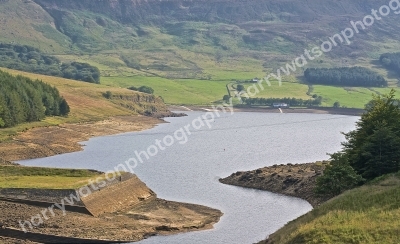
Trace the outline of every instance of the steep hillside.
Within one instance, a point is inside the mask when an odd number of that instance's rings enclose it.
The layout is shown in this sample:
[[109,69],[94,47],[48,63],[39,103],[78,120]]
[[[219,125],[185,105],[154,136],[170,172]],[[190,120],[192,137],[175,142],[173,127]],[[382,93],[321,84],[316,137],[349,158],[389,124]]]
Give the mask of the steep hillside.
[[65,52],[70,42],[69,38],[56,30],[53,17],[33,1],[11,0],[0,0],[0,7],[1,42],[8,43],[15,43],[34,46],[44,51],[56,53]]
[[[103,1],[79,0],[64,1],[50,0],[34,0],[39,4],[54,18],[58,30],[71,37],[74,41],[84,43],[85,39],[77,40],[73,38],[81,33],[72,33],[72,24],[78,24],[83,21],[83,26],[93,33],[92,29],[105,30],[110,27],[106,17],[133,28],[132,33],[132,38],[151,35],[144,26],[153,26],[174,39],[179,47],[192,46],[199,44],[207,44],[211,47],[222,50],[247,49],[258,51],[276,52],[282,54],[308,47],[310,41],[314,42],[338,32],[349,25],[350,20],[358,21],[375,9],[388,2],[384,0],[350,1],[328,1],[318,0],[296,1],[291,0],[273,1],[263,1],[255,0],[241,1],[223,0],[210,3],[204,0],[186,1],[160,1],[152,0],[148,1],[134,0]],[[396,31],[398,18],[393,14],[381,22],[376,24],[369,33],[360,35],[357,39],[357,45],[346,47],[337,55],[345,55],[362,56],[370,45],[365,45],[367,41],[380,42],[383,38],[395,40],[400,34]],[[89,15],[81,15],[86,11],[98,14],[91,22]],[[205,43],[198,39],[204,39]]]
[[[219,50],[223,56],[227,50],[232,55],[239,54],[243,55],[246,49],[254,52],[247,54],[257,59],[271,59],[272,54],[281,56],[290,55],[322,40],[350,26],[350,20],[358,21],[375,9],[389,2],[384,0],[330,1],[315,0],[299,1],[290,0],[274,1],[270,0],[266,1],[253,0],[243,1],[222,0],[211,3],[205,0],[189,1],[171,0],[167,1],[115,0],[103,0],[99,1],[81,0],[60,1],[56,0],[3,0],[0,4],[2,19],[8,27],[3,29],[4,36],[0,39],[17,42],[17,37],[23,37],[24,42],[36,42],[43,49],[56,52],[56,46],[74,50],[74,46],[84,51],[145,48],[153,49],[177,47],[196,52],[212,54]],[[397,31],[398,16],[392,14],[355,38],[356,45],[345,45],[331,56],[336,57],[367,57],[383,48],[376,44],[384,40],[388,43],[396,41],[400,35]],[[143,41],[153,39],[150,43],[143,43]],[[28,27],[29,31],[20,32]]]
[[[306,0],[302,1],[290,0],[249,0],[245,1],[223,0],[216,1],[196,0],[168,0],[164,1],[152,0],[71,0],[67,1],[51,0],[1,0],[0,5],[0,19],[3,23],[0,42],[12,42],[30,45],[57,56],[60,60],[86,62],[99,68],[106,84],[124,87],[145,85],[149,82],[155,82],[157,87],[155,94],[163,96],[167,103],[180,104],[203,104],[220,100],[226,91],[225,84],[233,80],[241,80],[262,77],[304,53],[304,49],[319,46],[335,34],[351,26],[350,21],[359,21],[371,13],[371,9],[378,9],[384,4],[389,4],[388,0]],[[400,17],[393,12],[353,37],[351,45],[344,44],[337,47],[331,52],[309,63],[307,67],[334,67],[358,65],[372,69],[387,78],[391,87],[397,87],[399,77],[387,71],[376,61],[382,53],[394,52],[400,49],[398,22]],[[301,86],[302,94],[293,93],[290,85],[286,88],[280,88],[279,96],[275,94],[262,96],[307,98],[314,94],[324,96],[323,105],[330,106],[337,100],[346,106],[362,107],[365,102],[364,95],[368,96],[375,91],[336,87],[309,87],[305,84],[295,84]],[[216,95],[209,96],[210,92],[205,92],[199,84],[206,80],[220,82],[217,89],[211,89]],[[304,69],[298,69],[294,74],[283,78],[289,83],[304,83],[301,77]],[[205,97],[194,100],[177,95],[188,91],[191,97]],[[179,92],[171,93],[171,88],[175,87],[179,83]]]
[[[15,75],[18,74],[34,79],[38,79],[57,88],[62,96],[67,100],[71,110],[68,117],[48,117],[40,122],[28,123],[23,123],[11,128],[0,129],[0,158],[11,161],[33,158],[50,156],[58,154],[82,150],[82,146],[78,142],[85,141],[94,136],[99,136],[147,129],[151,128],[162,121],[154,117],[171,115],[161,98],[151,95],[132,91],[127,89],[110,87],[103,85],[92,84],[60,78],[28,73],[5,69],[1,69]],[[110,91],[111,96],[107,98],[103,95]],[[153,115],[152,117],[142,115]]]

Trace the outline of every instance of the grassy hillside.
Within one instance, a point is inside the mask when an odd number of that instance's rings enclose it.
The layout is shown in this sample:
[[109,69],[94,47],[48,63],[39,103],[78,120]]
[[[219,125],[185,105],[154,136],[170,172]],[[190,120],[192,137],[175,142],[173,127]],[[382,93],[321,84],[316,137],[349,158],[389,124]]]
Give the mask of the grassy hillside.
[[[34,79],[38,79],[53,86],[57,87],[61,94],[67,101],[70,107],[71,111],[68,117],[49,117],[39,122],[25,124],[21,124],[12,128],[0,129],[0,141],[9,138],[10,135],[15,135],[17,132],[26,130],[30,128],[46,126],[57,125],[64,123],[72,123],[96,121],[103,120],[113,116],[136,115],[144,113],[148,109],[156,109],[160,112],[165,112],[167,109],[161,99],[151,95],[136,92],[126,89],[94,84],[60,78],[28,73],[24,72],[6,69],[2,69],[14,75],[19,74]],[[111,99],[107,99],[102,95],[109,90],[116,98]],[[117,98],[122,96],[124,100]]]
[[[137,0],[121,1],[109,1],[73,0],[67,1],[45,0],[14,0],[0,2],[0,20],[3,24],[0,42],[31,45],[64,61],[85,62],[98,67],[101,71],[103,83],[110,86],[123,87],[149,85],[155,89],[156,95],[162,96],[167,104],[209,104],[221,100],[225,93],[225,85],[233,80],[242,80],[265,76],[304,52],[304,48],[312,48],[350,25],[349,21],[361,19],[373,8],[377,8],[388,1],[382,0],[352,1],[331,1],[311,0],[304,4],[294,0],[274,1],[264,1],[250,0],[244,1],[223,0],[211,5],[204,1],[141,1]],[[387,78],[391,87],[397,87],[398,77],[387,71],[376,62],[380,54],[387,52],[393,52],[400,49],[399,34],[397,30],[399,16],[391,15],[356,36],[351,45],[343,45],[310,63],[307,67],[332,67],[357,65],[370,68]],[[315,86],[314,93],[308,93],[309,87],[301,82],[302,69],[295,73],[284,78],[284,87],[273,87],[261,93],[258,97],[293,97],[307,99],[313,94],[321,95],[324,99],[323,106],[331,106],[338,100],[343,106],[362,108],[368,96],[381,91],[358,88],[324,87]]]
[[398,221],[400,217],[400,172],[398,173],[381,177],[366,185],[346,192],[332,199],[299,218],[289,223],[284,227],[269,237],[267,242],[264,241],[259,243],[277,243],[281,244],[290,243],[390,243],[400,243],[400,222]]
[[50,14],[48,13],[35,3],[31,1],[26,1],[19,0],[15,1],[0,1],[0,22],[2,27],[1,34],[1,42],[6,43],[15,43],[33,46],[47,52],[52,52],[56,53],[65,52],[70,42],[69,38],[67,36],[63,35],[56,30],[54,21]]

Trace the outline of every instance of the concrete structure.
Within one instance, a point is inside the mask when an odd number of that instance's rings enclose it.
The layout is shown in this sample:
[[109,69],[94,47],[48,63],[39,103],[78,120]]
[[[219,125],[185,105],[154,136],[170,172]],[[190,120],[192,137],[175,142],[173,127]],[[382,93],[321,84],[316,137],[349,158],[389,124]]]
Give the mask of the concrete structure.
[[86,197],[82,197],[81,200],[89,212],[94,216],[98,216],[104,213],[109,213],[116,212],[131,208],[144,202],[148,201],[153,200],[157,197],[155,193],[150,189],[136,176],[132,174],[126,174],[122,179],[122,181],[99,190],[94,192]]
[[[89,213],[94,216],[98,216],[104,213],[109,213],[116,212],[132,208],[142,203],[156,199],[156,194],[149,188],[135,175],[129,173],[125,173],[115,179],[104,181],[99,184],[91,184],[78,189],[67,189],[63,190],[51,189],[32,189],[12,188],[0,189],[0,200],[24,203],[43,207],[50,206],[54,204],[64,202],[66,207],[67,211],[71,211],[85,213]],[[83,188],[90,189],[83,192]],[[104,183],[102,187],[99,185]]]

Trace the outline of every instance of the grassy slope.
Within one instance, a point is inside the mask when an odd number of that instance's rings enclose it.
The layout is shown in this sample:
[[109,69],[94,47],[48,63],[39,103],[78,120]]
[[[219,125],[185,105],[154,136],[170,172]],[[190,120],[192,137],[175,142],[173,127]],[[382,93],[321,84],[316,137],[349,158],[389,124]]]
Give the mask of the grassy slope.
[[34,46],[44,51],[56,53],[65,52],[70,42],[69,38],[58,32],[55,28],[54,22],[51,16],[39,6],[29,1],[22,1],[18,0],[16,1],[10,1],[2,2],[0,8],[0,23],[2,27],[1,34],[1,42],[7,43],[11,43],[15,42],[19,44]]
[[0,188],[41,188],[64,189],[73,189],[87,185],[90,179],[97,179],[99,176],[104,178],[104,174],[87,170],[62,169],[35,167],[9,166],[0,166]]
[[[80,61],[87,62],[100,68],[102,72],[104,84],[119,87],[150,85],[155,89],[157,95],[161,95],[167,104],[209,104],[221,100],[226,93],[225,85],[231,81],[262,77],[267,73],[291,60],[302,53],[305,46],[312,47],[319,44],[319,40],[348,25],[347,19],[325,19],[320,23],[314,23],[308,35],[301,35],[303,28],[308,29],[310,23],[300,24],[280,20],[280,16],[275,16],[275,21],[259,22],[250,22],[242,25],[236,24],[197,22],[192,21],[176,22],[168,22],[161,25],[147,25],[140,23],[133,25],[123,25],[105,15],[95,14],[85,10],[75,10],[62,15],[58,20],[65,34],[56,30],[55,21],[45,10],[30,1],[16,0],[0,4],[0,20],[4,22],[0,41],[32,45],[48,53],[54,54],[64,61]],[[336,48],[331,55],[322,57],[307,67],[327,67],[347,65],[359,65],[371,68],[387,77],[392,87],[397,87],[397,78],[370,60],[376,60],[381,53],[395,51],[400,48],[400,44],[395,36],[385,35],[385,45],[382,45],[382,40],[374,38],[380,29],[390,30],[391,26],[384,27],[377,24],[371,31],[374,35],[357,37],[351,47]],[[343,106],[361,108],[369,98],[370,94],[376,92],[361,88],[346,88],[323,86],[316,86],[314,93],[324,97],[324,106],[332,106],[335,101],[339,101]],[[307,99],[308,87],[297,78],[303,72],[299,71],[286,79],[283,87],[272,87],[260,93],[257,97],[293,97]],[[102,17],[106,24],[102,26],[96,23],[98,17]],[[123,60],[128,60],[135,68],[128,67]],[[252,42],[246,42],[243,38],[252,36]],[[71,36],[79,33],[79,37],[73,41]],[[361,9],[359,15],[365,14]],[[283,35],[282,26],[286,31]]]
[[[31,123],[21,124],[15,127],[11,128],[0,129],[0,141],[7,139],[10,135],[14,135],[18,132],[31,128],[37,127],[57,125],[64,123],[72,123],[96,121],[102,120],[114,116],[135,115],[136,113],[123,107],[118,104],[104,98],[103,93],[110,90],[115,95],[126,95],[130,96],[138,94],[146,98],[146,94],[134,92],[126,89],[94,84],[54,77],[35,74],[1,68],[3,70],[15,75],[19,74],[34,79],[38,79],[43,81],[58,88],[62,96],[66,99],[69,104],[71,111],[68,117],[48,117],[43,121]],[[164,106],[163,104],[159,104],[160,108]]]
[[277,232],[270,236],[270,243],[277,243],[281,244],[288,243],[388,243],[400,243],[400,209],[400,173],[392,175],[388,175],[376,180],[372,183],[346,192],[314,209],[310,212],[289,223]]

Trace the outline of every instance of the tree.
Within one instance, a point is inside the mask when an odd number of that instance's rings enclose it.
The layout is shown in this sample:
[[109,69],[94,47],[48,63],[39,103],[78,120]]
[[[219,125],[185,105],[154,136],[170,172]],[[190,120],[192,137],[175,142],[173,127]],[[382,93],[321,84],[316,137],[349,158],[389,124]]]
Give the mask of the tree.
[[385,174],[396,172],[400,170],[400,139],[392,129],[383,123],[377,126],[379,127],[373,132],[373,134],[368,137],[361,150],[362,152],[362,157],[365,158],[364,167],[362,170],[362,176],[367,179],[372,179]]
[[65,116],[69,114],[70,110],[70,108],[68,104],[64,98],[63,98],[60,103],[59,110],[60,108],[60,114]]
[[384,87],[388,85],[388,84],[384,77],[373,71],[369,69],[362,67],[341,67],[339,68],[309,68],[304,71],[304,76],[307,81],[312,84],[323,84],[327,85],[348,86],[374,87]]
[[138,91],[141,92],[149,94],[153,94],[154,93],[154,89],[150,88],[152,87],[144,86],[142,86],[138,88]]
[[343,151],[346,155],[349,161],[350,166],[354,168],[356,172],[368,180],[372,179],[383,174],[395,172],[399,170],[400,152],[400,108],[397,100],[394,99],[394,92],[393,88],[388,95],[380,96],[374,96],[373,100],[366,106],[366,111],[356,125],[356,130],[350,132],[345,134],[347,142],[343,143],[344,148]]
[[340,108],[340,102],[336,101],[333,105],[334,108]]
[[243,85],[239,84],[238,83],[236,90],[239,92],[243,91],[244,89],[245,91],[245,87]]
[[111,91],[106,91],[103,95],[105,98],[109,99],[113,98],[111,97],[113,96]]
[[42,53],[37,49],[32,47],[7,44],[0,44],[0,66],[29,72],[62,77],[70,79],[80,80],[95,83],[100,83],[100,72],[98,68],[85,63],[71,62],[73,63],[62,63],[59,59]]
[[351,189],[364,181],[362,177],[356,173],[354,169],[348,164],[348,160],[345,154],[341,153],[336,153],[331,155],[331,163],[325,169],[322,176],[318,177],[316,181],[316,185],[315,192],[317,195],[331,197],[338,195],[347,190]]
[[[1,118],[3,117],[0,117],[0,121],[0,127],[4,127],[5,125],[5,123],[3,119]],[[3,109],[0,105],[0,116],[1,116],[2,115],[3,111]]]
[[[42,120],[46,116],[56,115],[55,116],[60,115],[60,108],[62,100],[58,91],[56,88],[42,82],[38,80],[34,81],[28,78],[21,76],[13,76],[5,72],[0,71],[0,127],[10,127],[22,123]],[[64,99],[62,106],[67,107],[68,105]]]
[[228,95],[224,95],[223,97],[223,101],[224,101],[228,102],[231,97]]

